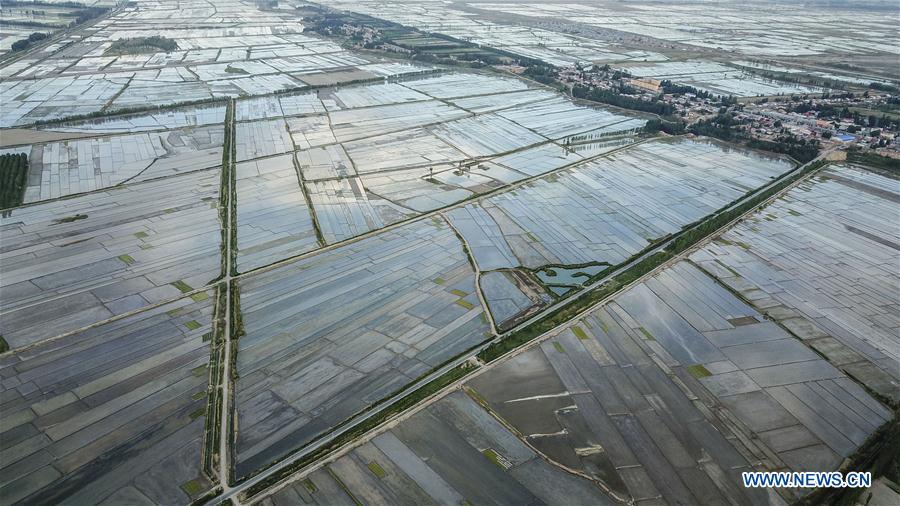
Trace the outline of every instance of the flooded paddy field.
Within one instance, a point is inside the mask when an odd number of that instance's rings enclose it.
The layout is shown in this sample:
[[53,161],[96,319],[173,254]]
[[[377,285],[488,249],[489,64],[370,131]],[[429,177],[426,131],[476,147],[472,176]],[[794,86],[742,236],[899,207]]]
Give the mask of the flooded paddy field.
[[490,334],[475,288],[475,275],[455,233],[439,218],[417,222],[243,279],[239,283],[243,334],[238,341],[236,399],[237,420],[236,473],[242,477],[284,456],[363,409],[384,398],[463,351],[485,340]]
[[[514,482],[532,462],[541,462],[542,472],[557,474],[551,482],[561,486],[563,479],[580,494],[575,503],[594,504],[652,501],[691,504],[779,504],[803,494],[798,490],[768,491],[741,487],[740,473],[752,470],[834,470],[893,414],[831,363],[734,295],[691,262],[683,260],[619,295],[538,346],[499,362],[406,420],[365,441],[345,455],[261,500],[260,504],[284,504],[296,496],[316,504],[383,497],[390,501],[411,490],[431,495],[449,490],[470,498],[464,486],[486,479],[504,485],[477,487],[483,493],[515,493],[516,500],[529,501],[528,492],[548,503],[558,502],[542,480]],[[460,467],[459,448],[469,453]]]
[[632,75],[660,80],[669,80],[676,83],[690,86],[707,91],[713,95],[743,97],[820,93],[825,91],[821,88],[773,80],[755,75],[749,71],[714,62],[702,61],[684,61],[682,62],[663,62],[650,65],[636,64],[624,68]]
[[13,350],[120,314],[173,298],[206,285],[220,274],[220,225],[217,209],[220,181],[219,170],[207,170],[109,189],[89,194],[16,208],[5,212],[0,222],[4,242],[0,248],[0,299],[2,306],[0,333]]
[[[180,2],[177,8],[167,1],[142,2],[142,6],[126,8],[71,39],[42,52],[31,54],[5,68],[0,94],[4,107],[0,117],[0,126],[6,127],[81,115],[108,113],[134,108],[265,94],[348,80],[415,74],[430,70],[429,66],[388,62],[361,56],[343,49],[335,43],[302,34],[304,26],[296,14],[260,10],[253,4],[230,0],[214,5],[197,1]],[[113,44],[124,39],[159,36],[175,42],[175,51],[137,54],[120,53]],[[242,19],[242,26],[234,26],[234,19]],[[187,9],[189,16],[182,17],[182,9]]]
[[210,290],[128,317],[0,357],[0,408],[3,412],[0,452],[0,491],[4,504],[32,504],[68,501],[79,504],[182,504],[191,502],[213,487],[200,469],[205,417],[213,294]]
[[523,268],[535,270],[548,266],[618,265],[656,241],[706,216],[792,168],[786,160],[762,156],[748,151],[727,149],[716,143],[683,139],[672,141],[651,141],[538,179],[514,189],[447,212],[447,217],[469,244],[476,262],[482,271]]
[[568,503],[603,505],[620,503],[589,479],[569,472],[548,462],[542,455],[521,441],[474,400],[462,392],[455,392],[417,413],[394,428],[374,438],[331,463],[301,478],[255,504],[267,506],[285,506],[301,502],[311,504],[551,504]]
[[[658,5],[648,2],[633,3],[627,6],[608,0],[596,2],[574,2],[563,5],[555,4],[477,3],[468,4],[483,18],[494,20],[494,26],[514,23],[503,18],[503,13],[520,16],[514,20],[521,24],[521,15],[538,21],[553,20],[558,30],[549,32],[561,36],[563,29],[574,24],[602,29],[607,28],[641,37],[649,38],[699,49],[711,49],[761,57],[788,57],[839,54],[897,54],[897,48],[889,43],[895,35],[891,30],[890,24],[879,10],[859,10],[836,4],[824,9],[827,15],[811,18],[807,9],[799,5],[760,6],[748,12],[737,4]],[[455,5],[433,4],[428,9],[433,32],[447,33],[465,30],[463,26],[448,25],[446,19],[463,18],[465,14]],[[401,8],[394,7],[381,15],[393,19]],[[498,33],[477,24],[468,31]],[[734,23],[738,18],[745,24],[739,33],[734,30]],[[374,0],[361,4],[365,6],[383,6],[384,2]]]
[[24,201],[29,203],[111,187],[124,183],[152,179],[215,167],[221,165],[224,130],[222,125],[199,127],[78,139],[32,145],[29,154],[29,176]]
[[[890,315],[897,296],[882,285],[891,283],[890,266],[896,264],[898,238],[889,216],[897,201],[897,180],[849,166],[836,165],[807,180],[696,252],[633,286],[530,349],[489,365],[468,381],[406,419],[359,444],[348,453],[262,499],[259,504],[285,504],[298,498],[317,504],[351,501],[400,501],[408,493],[425,502],[441,502],[442,493],[472,499],[465,487],[486,478],[504,485],[478,487],[482,493],[498,492],[528,502],[528,493],[552,504],[554,495],[540,488],[544,481],[514,483],[533,455],[555,473],[562,472],[588,503],[662,501],[692,504],[779,504],[802,497],[804,490],[766,491],[741,487],[742,470],[834,471],[894,414],[865,389],[892,398],[896,330]],[[483,292],[515,310],[520,302],[503,285],[513,284],[503,266],[516,260],[510,249],[491,248],[498,235],[469,236],[472,254],[494,270],[481,274]],[[496,230],[483,209],[457,224],[460,230]],[[461,448],[471,453],[463,467],[454,452]]]
[[[238,182],[238,220],[252,213],[262,219],[270,209],[282,209],[276,230],[258,224],[238,227],[239,250],[251,249],[258,259],[248,263],[239,258],[239,270],[244,271],[368,233],[403,220],[408,219],[605,152],[629,144],[646,120],[579,105],[544,90],[534,90],[518,80],[478,74],[452,73],[380,84],[367,84],[288,95],[236,100],[235,144],[238,167],[279,168],[279,183],[273,183],[274,172],[264,176],[260,173]],[[299,180],[291,183],[289,154],[293,153]],[[474,112],[452,102],[465,103],[468,98],[475,99]],[[282,198],[293,198],[289,212]],[[304,219],[307,214],[315,218],[314,223]],[[481,86],[473,96],[473,83]],[[610,138],[593,143],[583,141]]]
[[835,165],[796,188],[693,255],[692,260],[751,303],[758,311],[777,321],[810,346],[875,392],[895,400],[900,399],[900,353],[900,331],[897,266],[900,261],[900,234],[896,222],[896,207],[900,199],[900,183],[895,179],[847,165]]
[[784,330],[735,297],[694,265],[683,261],[627,291],[551,339],[475,378],[468,384],[495,412],[555,462],[586,473],[617,491],[639,500],[661,495],[667,502],[702,503],[768,503],[764,492],[740,487],[740,471],[753,469],[834,470],[892,414],[843,373]]
[[223,123],[225,119],[225,105],[214,105],[210,106],[197,106],[95,118],[94,119],[66,122],[40,127],[40,131],[64,133],[85,133],[104,134],[127,133],[162,130],[174,130],[191,127],[199,127]]
[[299,182],[298,176],[290,154],[236,163],[237,241],[237,269],[242,272],[267,265],[287,257],[297,255],[320,247],[309,206]]

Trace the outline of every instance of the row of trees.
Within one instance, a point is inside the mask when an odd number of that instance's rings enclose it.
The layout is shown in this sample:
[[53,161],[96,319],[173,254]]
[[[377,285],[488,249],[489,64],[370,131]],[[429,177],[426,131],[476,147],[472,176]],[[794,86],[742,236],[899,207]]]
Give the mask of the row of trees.
[[701,99],[709,99],[713,97],[707,90],[699,90],[691,86],[676,84],[669,80],[664,80],[659,84],[665,94],[684,94],[689,93]]
[[4,209],[17,206],[22,204],[27,181],[28,163],[26,154],[4,154],[0,156],[0,208]]
[[[84,7],[71,13],[62,14],[76,18],[67,26],[72,27],[78,25],[105,14],[110,11],[110,8],[102,7],[85,7],[79,3],[68,3],[56,4],[56,6],[71,7]],[[11,51],[21,51],[28,48],[33,44],[49,37],[51,33],[38,32],[34,32],[26,38],[14,42],[11,46]],[[46,26],[39,23],[30,23],[31,26]],[[16,23],[28,25],[28,23]]]
[[610,90],[576,84],[572,88],[572,95],[577,98],[589,100],[638,111],[654,113],[661,116],[670,116],[675,112],[675,108],[671,105],[658,100],[648,101],[622,94],[622,90]]
[[139,54],[151,52],[172,52],[179,49],[175,40],[160,36],[151,36],[149,37],[142,37],[122,39],[113,42],[105,52],[107,54]]
[[45,39],[49,37],[49,33],[38,32],[34,32],[24,39],[19,40],[15,42],[11,45],[11,51],[20,51],[28,48],[34,43]]

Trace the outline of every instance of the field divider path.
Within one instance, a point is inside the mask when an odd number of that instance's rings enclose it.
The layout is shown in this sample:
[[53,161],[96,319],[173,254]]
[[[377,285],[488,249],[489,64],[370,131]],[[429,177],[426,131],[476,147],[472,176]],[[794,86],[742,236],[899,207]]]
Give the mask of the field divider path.
[[[439,398],[504,360],[532,348],[563,331],[572,322],[598,308],[620,293],[642,282],[649,277],[681,260],[750,215],[806,180],[828,164],[823,162],[831,150],[827,150],[806,164],[798,164],[794,169],[692,225],[621,265],[600,279],[593,282],[571,296],[548,307],[493,339],[476,346],[363,413],[291,455],[232,487],[212,501],[214,505],[229,500],[238,504],[257,496],[273,486],[280,487],[290,481],[291,474],[297,476],[332,461],[350,450],[355,442],[366,439],[386,430],[423,409]],[[587,294],[673,245],[687,232],[694,230],[723,214],[739,209],[773,189],[777,189],[774,193],[755,203],[735,217],[662,262],[589,305],[563,322],[481,365],[478,354],[514,333],[536,323],[577,300],[578,296]],[[478,365],[420,400],[411,407],[392,415],[350,440],[341,442],[334,450],[299,467],[293,467],[308,457],[334,444],[337,439],[388,410],[395,404],[457,368],[473,362]],[[278,477],[278,472],[285,472],[288,476]],[[262,482],[273,479],[274,483],[267,485]]]
[[226,138],[223,165],[223,176],[226,180],[225,219],[223,225],[226,232],[223,237],[224,243],[223,285],[225,290],[223,361],[221,407],[221,417],[219,421],[219,481],[224,493],[230,491],[231,459],[231,400],[233,387],[232,376],[232,331],[234,284],[232,280],[234,254],[233,250],[236,246],[235,211],[235,164],[234,160],[235,144],[235,135],[234,120],[235,102],[230,100],[226,113]]

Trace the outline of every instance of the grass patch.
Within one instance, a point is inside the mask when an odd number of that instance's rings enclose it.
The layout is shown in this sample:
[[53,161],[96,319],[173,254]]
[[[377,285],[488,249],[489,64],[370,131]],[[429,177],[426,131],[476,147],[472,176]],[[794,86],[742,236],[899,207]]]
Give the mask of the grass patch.
[[183,293],[185,293],[189,292],[193,290],[193,288],[182,280],[179,280],[172,283],[171,284]]
[[561,353],[565,353],[565,350],[561,344],[560,342],[554,341],[552,344],[557,351]]
[[199,302],[204,301],[209,299],[208,293],[204,292],[199,292],[197,293],[192,295],[190,298],[196,302]]
[[712,376],[712,373],[706,368],[702,364],[698,364],[687,367],[687,370],[694,378],[699,379],[706,377]]
[[792,209],[789,209],[788,212],[790,215],[795,216],[802,216],[802,213]]
[[142,239],[148,237],[149,234],[143,231],[140,231],[133,234],[136,238]]
[[500,461],[499,456],[493,449],[488,448],[482,451],[483,455],[494,464],[501,469],[505,471],[506,469]]
[[468,293],[464,291],[458,289],[454,289],[449,292],[460,297],[464,297],[468,295]]
[[454,302],[468,310],[470,310],[474,308],[473,304],[463,299],[459,299]]
[[119,259],[129,266],[135,263],[135,260],[131,256],[127,254],[122,254],[124,255],[119,255],[118,258]]
[[655,337],[648,331],[643,327],[639,327],[639,329],[646,339],[652,341],[656,341]]
[[201,365],[191,370],[192,375],[196,377],[200,377],[201,376],[205,373],[207,366],[205,365]]
[[188,329],[193,331],[194,330],[201,328],[201,324],[195,320],[191,320],[184,324]]
[[372,461],[367,464],[367,466],[374,475],[380,479],[383,479],[387,474],[385,470],[375,461]]
[[6,340],[0,334],[0,353],[4,353],[10,349],[8,344]]
[[182,490],[183,490],[191,497],[198,495],[202,490],[202,486],[198,480],[194,479],[186,482],[181,485]]
[[303,484],[309,493],[316,493],[318,490],[317,486],[310,480],[312,479],[307,478],[302,481]]
[[206,392],[204,391],[200,391],[193,394],[192,397],[193,400],[199,400],[205,397],[206,396]]
[[580,327],[576,325],[571,328],[571,329],[573,333],[578,339],[583,340],[588,340],[589,338],[584,330]]
[[433,279],[433,282],[439,285],[441,285],[445,284],[446,281],[442,278],[440,277]]
[[190,414],[191,421],[192,420],[194,420],[200,417],[205,415],[206,411],[206,406],[202,406]]
[[225,72],[231,74],[236,74],[247,75],[250,73],[249,72],[243,69],[237,67],[233,67],[229,65],[225,68]]
[[87,214],[78,214],[54,220],[56,224],[69,223],[89,218]]

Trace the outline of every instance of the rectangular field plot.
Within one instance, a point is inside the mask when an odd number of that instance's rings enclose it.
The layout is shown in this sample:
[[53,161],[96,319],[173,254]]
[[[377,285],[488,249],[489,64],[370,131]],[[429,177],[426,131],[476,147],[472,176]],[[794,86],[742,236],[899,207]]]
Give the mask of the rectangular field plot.
[[352,87],[339,90],[333,93],[333,97],[341,108],[355,108],[411,102],[416,102],[430,100],[431,97],[396,83],[386,83],[356,87]]
[[360,175],[402,168],[420,167],[467,159],[467,155],[425,129],[420,128],[403,131],[399,133],[382,135],[345,143],[344,147],[355,164],[357,171]]
[[112,133],[130,133],[143,131],[203,126],[223,123],[225,118],[225,105],[217,106],[174,109],[152,113],[135,114],[111,117],[104,117],[88,120],[60,124],[41,128],[44,130],[57,132]]
[[312,147],[321,146],[329,144],[333,144],[337,142],[332,131],[329,116],[324,115],[319,115],[290,118],[286,118],[287,126],[290,136],[297,149],[308,149]]
[[290,152],[294,150],[291,138],[284,119],[276,119],[237,123],[235,129],[236,160],[241,161],[278,154]]
[[561,96],[554,99],[516,107],[497,113],[502,117],[506,118],[549,138],[558,139],[573,136],[601,128],[609,135],[617,132],[616,125],[621,125],[621,133],[631,133],[644,125],[645,120],[637,120],[599,108],[591,108],[577,105]]
[[207,395],[209,348],[214,291],[210,290],[169,304],[4,356],[0,364],[3,422],[0,437],[2,449],[0,491],[4,504],[54,504],[68,502],[75,504],[187,504],[213,487],[201,470]]
[[386,432],[371,439],[322,469],[301,477],[298,481],[258,503],[262,506],[287,506],[300,503],[324,505],[333,504],[576,504],[609,505],[618,503],[595,483],[583,477],[571,474],[547,461],[521,441],[490,414],[464,393],[454,392]]
[[528,88],[524,82],[519,80],[476,74],[447,74],[433,78],[406,82],[402,83],[403,86],[437,99],[446,99],[478,95],[524,90]]
[[507,167],[528,176],[536,176],[583,160],[582,156],[578,155],[574,149],[567,149],[553,143],[546,143],[493,159],[493,163]]
[[749,219],[740,223],[691,258],[734,290],[739,292],[761,312],[778,321],[841,368],[880,394],[900,400],[900,318],[900,299],[897,266],[900,262],[900,230],[897,225],[897,206],[900,201],[900,183],[894,179],[848,166],[838,164],[797,187]]
[[408,103],[334,111],[329,114],[336,138],[342,142],[395,131],[408,129],[419,126],[453,120],[469,114],[460,109],[435,100],[429,100],[424,102]]
[[305,149],[297,152],[296,156],[299,167],[304,179],[308,181],[313,180],[339,178],[355,176],[356,172],[351,161],[341,145],[335,144],[322,147]]
[[29,183],[26,189],[25,202],[34,202],[111,187],[132,180],[150,179],[217,166],[221,164],[224,127],[216,126],[167,131],[129,134],[37,144],[32,147],[29,157]]
[[236,164],[237,240],[237,266],[239,271],[244,272],[315,249],[320,246],[313,223],[313,219],[296,170],[293,165],[291,154],[270,157]]
[[[416,212],[425,212],[444,207],[472,196],[474,192],[452,185],[442,183],[435,178],[429,177],[429,172],[425,169],[420,168],[398,171],[392,171],[379,174],[365,175],[360,178],[364,186],[369,192]],[[441,167],[437,170],[447,170],[447,167]]]
[[240,287],[242,319],[245,334],[238,340],[236,400],[238,431],[235,457],[237,476],[246,476],[310,442],[316,437],[484,339],[489,333],[475,289],[474,274],[459,239],[441,219],[414,223],[241,280]]
[[305,183],[325,242],[331,244],[371,231],[379,229],[415,215],[411,210],[374,195],[364,189],[358,177]]
[[495,114],[485,114],[474,117],[466,118],[442,124],[431,129],[433,133],[449,144],[455,147],[470,157],[479,157],[514,151],[512,150],[548,141],[545,137],[536,134],[520,125]]
[[0,219],[0,229],[3,239],[0,249],[0,333],[13,349],[86,326],[107,318],[172,298],[206,285],[220,274],[220,224],[217,210],[220,182],[219,170],[211,170],[124,186],[87,195],[17,208]]
[[[533,269],[546,265],[580,265],[602,262],[617,264],[643,249],[651,242],[678,231],[683,227],[721,208],[791,168],[790,164],[780,159],[765,158],[746,151],[726,150],[714,142],[678,140],[647,142],[616,153],[528,183],[510,192],[499,194],[450,213],[452,223],[468,214],[484,224],[476,234],[487,234],[490,242],[502,251],[511,251],[517,260],[502,267],[526,266]],[[535,149],[537,171],[565,162],[557,157],[540,157]],[[495,255],[494,250],[474,249],[477,263],[493,264],[493,260],[478,255]],[[527,159],[509,158],[501,161],[526,171]],[[465,226],[461,233],[470,241],[471,228]]]
[[551,91],[539,89],[513,92],[485,95],[454,99],[448,100],[453,104],[465,110],[475,113],[480,113],[489,112],[516,106],[523,104],[553,99],[559,96]]

